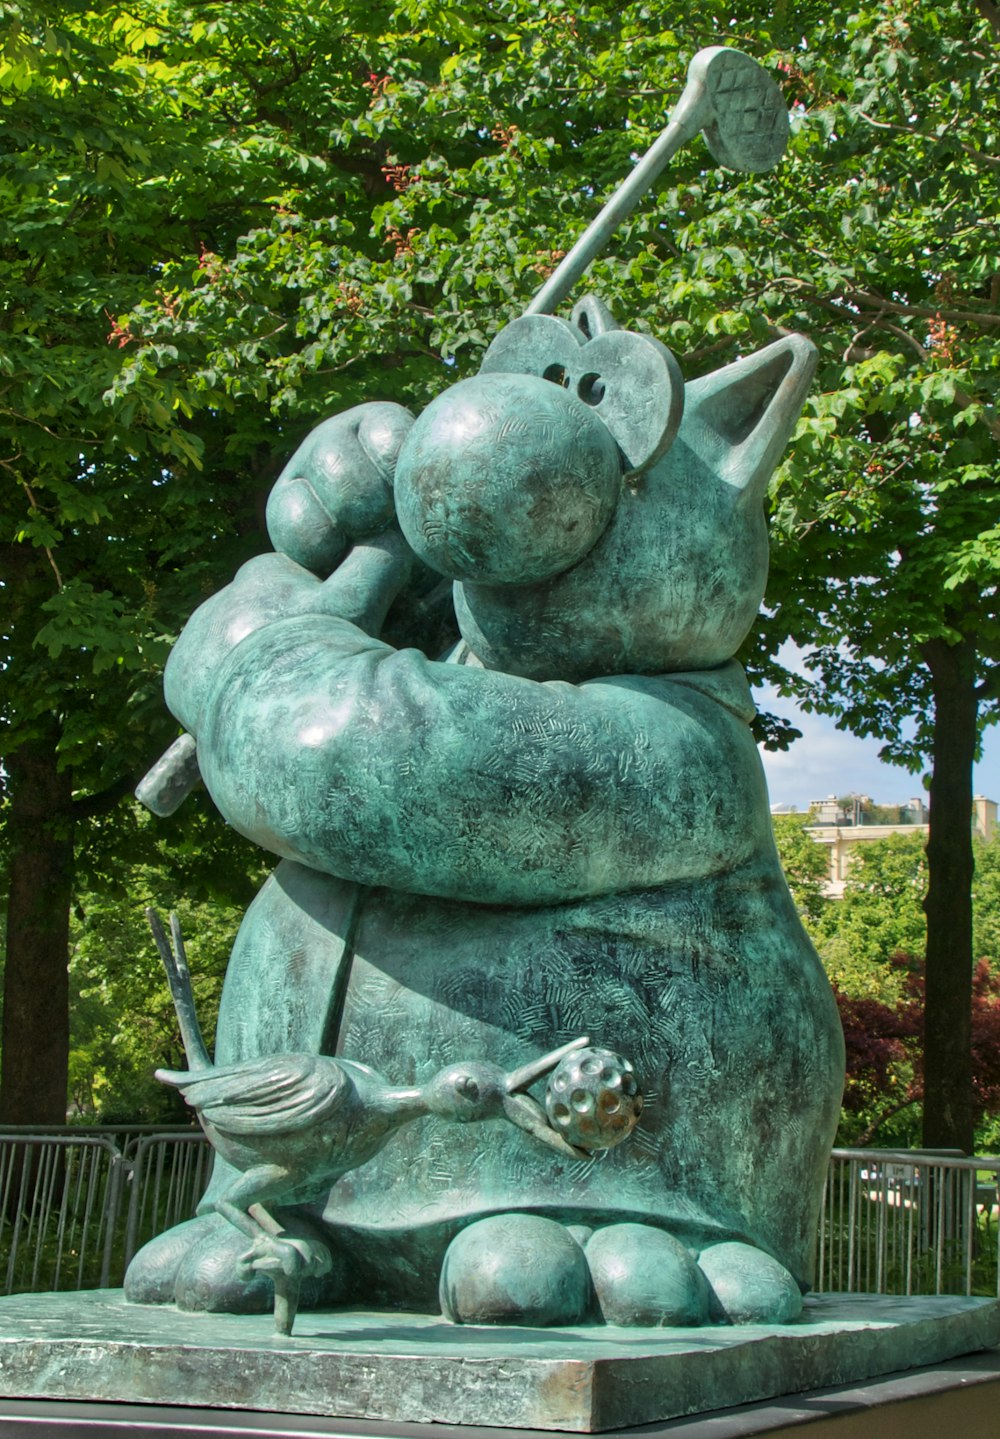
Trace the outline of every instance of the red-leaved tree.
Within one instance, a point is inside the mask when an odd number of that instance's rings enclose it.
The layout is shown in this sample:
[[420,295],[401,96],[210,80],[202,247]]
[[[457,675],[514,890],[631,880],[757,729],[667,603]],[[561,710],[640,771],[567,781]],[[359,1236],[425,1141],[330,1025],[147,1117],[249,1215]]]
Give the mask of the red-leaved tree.
[[[893,956],[892,965],[904,973],[902,996],[895,1005],[872,998],[853,998],[834,988],[844,1032],[847,1061],[843,1107],[856,1120],[859,1132],[850,1135],[855,1144],[868,1144],[889,1121],[904,1110],[922,1104],[924,1081],[922,1059],[925,995],[924,963],[902,952]],[[973,974],[972,1030],[974,1119],[977,1124],[985,1117],[1000,1112],[1000,975],[985,958],[976,964]]]

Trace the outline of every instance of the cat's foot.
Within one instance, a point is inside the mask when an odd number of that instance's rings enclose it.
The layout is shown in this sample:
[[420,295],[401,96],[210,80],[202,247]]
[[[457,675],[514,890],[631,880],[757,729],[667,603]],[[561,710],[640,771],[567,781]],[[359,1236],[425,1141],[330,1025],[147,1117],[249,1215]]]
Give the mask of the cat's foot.
[[578,1239],[562,1224],[540,1216],[517,1212],[480,1219],[459,1233],[448,1248],[442,1267],[439,1292],[443,1314],[454,1323],[539,1326],[570,1325],[582,1321],[591,1305],[591,1286],[586,1259]]
[[730,1241],[710,1246],[701,1252],[697,1264],[710,1285],[710,1313],[713,1321],[735,1324],[782,1324],[794,1321],[802,1314],[803,1300],[799,1286],[787,1269],[771,1256],[747,1244]]
[[585,1251],[600,1314],[605,1323],[626,1326],[691,1326],[709,1323],[710,1286],[690,1251],[678,1239],[661,1229],[637,1223],[612,1224],[595,1232],[586,1245]]

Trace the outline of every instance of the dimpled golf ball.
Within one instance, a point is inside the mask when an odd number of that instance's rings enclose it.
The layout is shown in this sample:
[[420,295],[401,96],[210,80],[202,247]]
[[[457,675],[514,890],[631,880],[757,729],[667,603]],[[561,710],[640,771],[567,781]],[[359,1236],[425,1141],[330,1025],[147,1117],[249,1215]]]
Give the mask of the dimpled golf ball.
[[595,1047],[589,1047],[573,1052],[562,1060],[549,1078],[545,1098],[545,1109],[552,1127],[574,1146],[590,1151],[610,1149],[624,1140],[634,1129],[642,1110],[643,1102],[631,1064],[614,1051]]

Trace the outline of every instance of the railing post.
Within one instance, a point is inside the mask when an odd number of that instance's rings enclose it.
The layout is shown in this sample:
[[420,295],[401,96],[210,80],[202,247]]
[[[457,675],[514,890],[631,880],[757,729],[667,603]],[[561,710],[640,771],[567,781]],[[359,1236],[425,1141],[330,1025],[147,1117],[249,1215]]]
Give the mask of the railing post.
[[141,1137],[137,1142],[135,1151],[129,1169],[130,1192],[126,1228],[124,1259],[126,1270],[136,1251],[142,1183],[142,1172],[144,1156],[144,1142]]
[[106,1195],[105,1235],[101,1269],[100,1288],[110,1288],[111,1265],[115,1242],[121,1198],[121,1190],[127,1167],[127,1161],[122,1153],[115,1146],[109,1157],[109,1171]]

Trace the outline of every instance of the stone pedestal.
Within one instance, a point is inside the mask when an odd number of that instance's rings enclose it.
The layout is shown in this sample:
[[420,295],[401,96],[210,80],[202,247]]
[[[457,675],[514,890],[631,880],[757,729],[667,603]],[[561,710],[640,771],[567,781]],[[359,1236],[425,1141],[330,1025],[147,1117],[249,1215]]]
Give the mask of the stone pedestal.
[[792,1325],[666,1329],[573,1328],[556,1330],[458,1327],[424,1316],[336,1311],[300,1315],[293,1338],[276,1337],[269,1316],[206,1315],[128,1305],[119,1291],[22,1296],[0,1300],[0,1396],[164,1404],[386,1421],[591,1433],[668,1420],[936,1363],[1000,1343],[1000,1302],[952,1297],[819,1296],[809,1299],[802,1320]]

